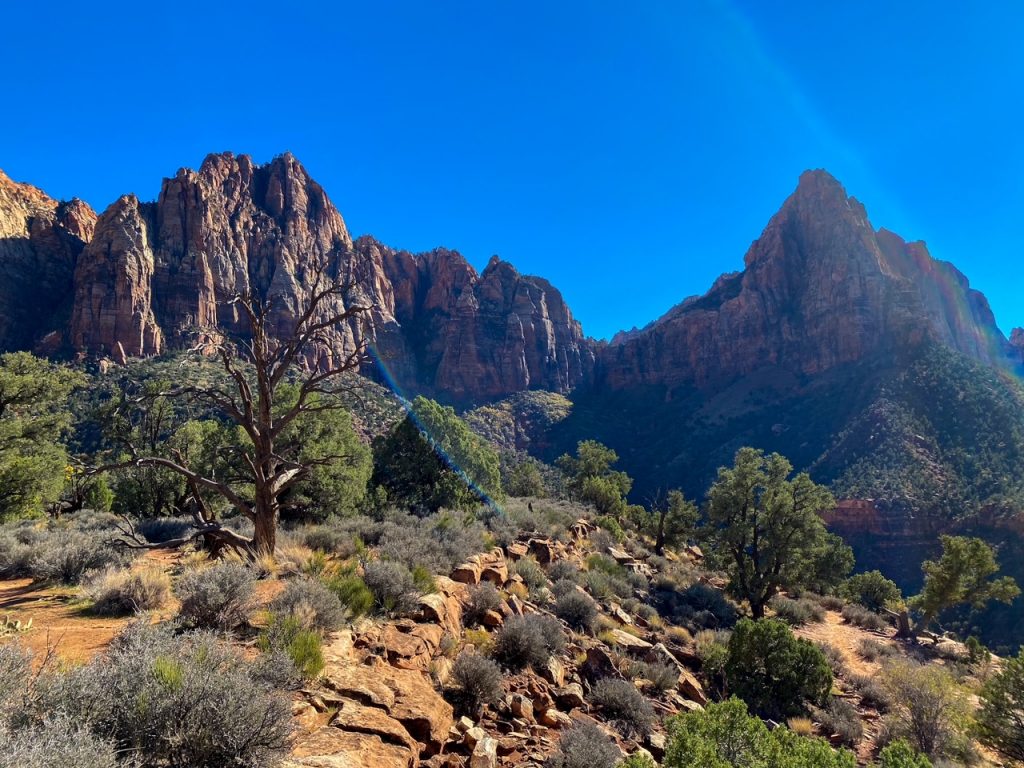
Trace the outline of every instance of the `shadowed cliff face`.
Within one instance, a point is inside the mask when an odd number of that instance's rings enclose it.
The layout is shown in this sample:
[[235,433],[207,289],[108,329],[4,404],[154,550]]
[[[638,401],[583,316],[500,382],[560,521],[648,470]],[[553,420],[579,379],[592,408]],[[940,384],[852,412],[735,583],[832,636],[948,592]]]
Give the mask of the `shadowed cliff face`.
[[72,277],[76,259],[92,235],[97,216],[88,205],[77,199],[61,204],[33,186],[15,183],[0,171],[0,349],[29,349],[41,341],[45,333],[54,329],[67,309],[72,291]]
[[894,351],[935,339],[986,363],[1006,359],[1007,348],[986,301],[952,265],[931,259],[923,242],[908,243],[887,230],[874,231],[860,202],[847,196],[841,185],[824,171],[809,171],[746,254],[744,271],[722,276],[707,294],[687,300],[643,330],[621,335],[600,357],[596,381],[615,390],[644,385],[703,388],[722,384],[763,368],[779,366],[799,375],[813,375],[887,351]]

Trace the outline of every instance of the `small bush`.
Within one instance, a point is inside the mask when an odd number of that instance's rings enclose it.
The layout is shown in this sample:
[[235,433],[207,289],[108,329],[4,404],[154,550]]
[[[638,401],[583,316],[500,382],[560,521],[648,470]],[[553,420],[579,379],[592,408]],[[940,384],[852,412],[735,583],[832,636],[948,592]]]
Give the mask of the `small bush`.
[[31,654],[16,643],[8,643],[0,646],[0,724],[4,721],[7,717],[22,706],[22,699],[27,690],[27,686],[31,676]]
[[814,644],[822,653],[828,663],[834,677],[845,677],[847,671],[845,657],[841,651],[830,643],[824,642],[815,642]]
[[554,583],[563,580],[569,580],[576,583],[579,577],[579,569],[572,561],[566,560],[557,560],[548,566],[547,573],[547,578]]
[[336,594],[320,581],[303,578],[288,581],[286,588],[270,603],[270,610],[276,613],[288,615],[295,618],[303,628],[322,631],[330,631],[340,628],[345,621],[346,615],[344,607]]
[[843,619],[852,624],[871,631],[885,631],[889,626],[889,622],[883,617],[859,605],[853,604],[848,604],[843,609],[841,613]]
[[613,558],[605,554],[599,553],[595,553],[588,556],[586,562],[588,571],[597,571],[618,578],[625,578],[627,573],[626,569]]
[[652,602],[662,616],[673,623],[688,626],[691,630],[710,629],[726,629],[735,625],[738,615],[735,606],[729,602],[722,591],[705,584],[695,583],[682,590],[659,583],[652,590]]
[[616,519],[609,515],[601,515],[594,520],[595,524],[608,533],[613,538],[616,543],[621,543],[625,538],[625,533],[622,527]]
[[469,523],[446,512],[441,512],[421,519],[410,515],[393,516],[383,523],[379,546],[381,558],[407,564],[410,569],[421,566],[431,573],[447,573],[472,555],[486,550],[483,526],[474,521]]
[[857,645],[858,654],[868,661],[876,661],[880,658],[885,658],[890,657],[896,654],[896,649],[884,643],[868,638],[860,640]]
[[494,643],[492,636],[488,631],[481,629],[467,629],[464,633],[465,643],[476,648],[480,653],[491,654]]
[[620,758],[620,751],[603,730],[591,723],[579,723],[563,732],[559,740],[558,750],[549,757],[545,764],[546,768],[615,768]]
[[552,595],[557,599],[565,595],[578,591],[578,584],[573,580],[565,579],[561,579],[553,583],[551,590]]
[[484,706],[492,705],[503,695],[501,670],[495,662],[483,656],[473,653],[463,652],[457,658],[452,667],[450,680],[451,684],[450,696],[462,710],[475,717]]
[[416,608],[420,594],[411,572],[402,564],[390,561],[374,561],[367,564],[364,570],[363,580],[374,598],[374,603],[378,612],[392,616],[404,616],[412,613]]
[[355,619],[368,614],[373,610],[375,603],[375,596],[363,579],[356,574],[350,573],[348,574],[338,574],[326,579],[325,584],[337,597],[350,618]]
[[41,692],[40,706],[50,717],[63,716],[88,728],[95,736],[113,741],[121,752],[137,755],[143,766],[188,766],[192,768],[221,768],[228,765],[267,768],[276,763],[287,749],[291,723],[291,704],[287,697],[270,692],[250,675],[249,663],[227,646],[204,632],[174,638],[169,630],[136,622],[113,641],[107,653],[83,666],[48,679]]
[[801,626],[811,623],[821,623],[825,617],[824,612],[820,606],[812,600],[805,598],[794,600],[777,594],[769,603],[769,607],[774,611],[777,618],[792,626]]
[[631,738],[648,735],[653,727],[654,713],[650,703],[631,682],[610,678],[603,678],[596,683],[591,692],[590,702],[595,705],[605,718],[609,720],[623,736]]
[[882,749],[879,755],[879,768],[932,768],[932,764],[927,757],[914,750],[905,740],[898,739]]
[[574,630],[588,632],[592,630],[598,614],[596,603],[591,597],[578,591],[574,590],[557,599],[552,610],[556,616],[564,621]]
[[954,757],[963,745],[963,728],[968,718],[969,705],[963,692],[949,673],[941,667],[891,659],[884,668],[883,681],[892,698],[892,712],[886,721],[894,736],[907,739],[915,748],[931,757]]
[[783,623],[769,619],[755,622],[744,618],[737,625],[730,638],[725,672],[730,690],[746,702],[754,712],[760,716],[782,721],[788,717],[804,714],[808,704],[823,705],[832,685],[832,674],[827,660],[821,651],[807,640],[795,637],[789,627]]
[[847,579],[840,587],[840,594],[852,601],[869,610],[877,613],[902,599],[901,591],[896,583],[886,578],[881,572],[875,570],[856,574]]
[[501,596],[493,584],[489,582],[484,582],[469,588],[468,597],[463,616],[465,625],[470,626],[480,623],[484,615],[489,611],[498,611],[503,602]]
[[149,567],[134,571],[110,569],[90,578],[85,588],[86,595],[93,601],[92,610],[102,615],[127,615],[157,609],[164,605],[170,597],[171,587],[169,576],[160,567]]
[[887,690],[875,677],[866,675],[849,675],[847,679],[851,687],[860,695],[862,705],[874,709],[880,713],[885,714],[891,709],[892,703],[891,697]]
[[110,741],[98,738],[80,724],[73,724],[69,718],[62,717],[46,720],[36,727],[20,729],[9,732],[0,724],[0,743],[4,744],[0,752],[0,768],[52,768],[66,766],[70,768],[129,768],[137,763],[132,759],[119,760],[116,745]]
[[680,674],[679,670],[675,665],[667,663],[649,662],[640,661],[633,664],[631,668],[632,675],[650,681],[660,695],[677,688],[679,681]]
[[788,727],[795,733],[801,736],[808,737],[813,735],[814,731],[813,722],[810,718],[804,717],[791,717],[787,722]]
[[150,543],[161,543],[184,536],[192,529],[191,521],[185,519],[170,517],[158,517],[156,518],[144,518],[133,523],[136,531]]
[[306,680],[289,654],[283,650],[269,650],[260,654],[250,667],[250,673],[253,679],[272,689],[285,690],[295,690],[303,686]]
[[132,560],[132,554],[123,548],[114,546],[96,532],[89,533],[70,530],[53,531],[35,550],[31,566],[31,575],[36,579],[70,585],[78,585],[87,573],[109,567],[124,566]]
[[322,649],[321,637],[316,631],[312,630],[305,619],[293,613],[273,613],[269,614],[267,627],[262,631],[258,641],[258,647],[265,653],[281,652],[289,658],[298,674],[305,679],[312,679],[318,676],[325,664]]
[[20,540],[15,536],[4,532],[0,537],[0,578],[9,579],[26,577],[32,575],[32,563],[36,556],[36,548],[29,543]]
[[517,575],[521,578],[524,584],[532,591],[548,585],[548,577],[537,561],[531,558],[521,558],[512,565],[511,570],[512,574]]
[[181,603],[179,614],[187,624],[196,627],[225,630],[230,630],[247,623],[255,607],[255,579],[250,569],[240,563],[224,562],[202,570],[187,572],[180,577],[174,590]]
[[837,734],[844,745],[852,747],[859,743],[863,736],[863,726],[859,714],[854,706],[842,698],[832,697],[825,708],[816,711],[816,715],[826,734]]
[[530,665],[536,668],[543,666],[553,653],[559,653],[564,647],[564,633],[557,621],[550,617],[533,614],[510,617],[494,636],[492,655],[497,661],[514,670],[518,670]]

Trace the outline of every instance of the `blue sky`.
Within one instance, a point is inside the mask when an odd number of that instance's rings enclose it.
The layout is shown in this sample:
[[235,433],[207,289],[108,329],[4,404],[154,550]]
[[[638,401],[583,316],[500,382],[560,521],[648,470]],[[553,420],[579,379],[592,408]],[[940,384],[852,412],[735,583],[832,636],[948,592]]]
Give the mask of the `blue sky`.
[[874,223],[927,242],[934,256],[955,262],[990,299],[1002,329],[1024,324],[1024,280],[1020,268],[1024,222],[1024,100],[1024,5],[994,1],[968,13],[966,4],[946,2],[774,3],[709,0],[686,2],[518,2],[230,3],[184,1],[173,3],[5,3],[0,10],[0,168],[59,197],[81,196],[100,210],[125,191],[155,199],[161,179],[215,151],[247,152],[262,161],[290,149],[326,188],[355,234],[370,233],[393,246],[422,251],[439,244],[460,250],[480,269],[495,252],[525,272],[544,275],[562,290],[587,333],[600,337],[653,319],[688,295],[704,292],[719,273],[740,268],[744,252],[806,168],[825,167],[865,204]]

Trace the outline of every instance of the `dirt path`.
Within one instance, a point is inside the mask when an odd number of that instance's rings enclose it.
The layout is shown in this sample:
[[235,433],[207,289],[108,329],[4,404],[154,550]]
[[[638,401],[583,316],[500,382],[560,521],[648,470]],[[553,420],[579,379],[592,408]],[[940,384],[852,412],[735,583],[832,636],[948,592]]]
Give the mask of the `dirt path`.
[[827,611],[825,621],[794,629],[796,635],[813,641],[830,645],[842,654],[847,668],[854,674],[873,676],[880,672],[881,664],[877,661],[868,661],[857,651],[861,642],[869,639],[884,645],[897,646],[897,642],[888,635],[870,631],[844,622],[840,614],[832,611]]
[[[24,627],[32,623],[28,630],[0,637],[0,643],[18,638],[40,661],[50,650],[62,659],[75,663],[85,662],[102,651],[119,632],[131,621],[131,617],[110,617],[93,615],[86,611],[80,592],[76,588],[50,586],[35,584],[28,578],[0,581],[0,623],[6,618],[11,622],[20,621]],[[154,551],[146,553],[137,559],[133,568],[157,564],[165,568],[171,568],[178,553]],[[173,614],[175,607],[169,605],[161,612],[161,616]]]

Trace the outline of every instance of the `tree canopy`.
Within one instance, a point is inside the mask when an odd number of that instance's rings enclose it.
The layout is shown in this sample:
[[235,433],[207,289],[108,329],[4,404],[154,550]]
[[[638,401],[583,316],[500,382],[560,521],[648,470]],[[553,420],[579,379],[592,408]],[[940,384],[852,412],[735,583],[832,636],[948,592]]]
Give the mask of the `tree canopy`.
[[843,577],[846,573],[837,573],[836,563],[848,572],[854,561],[850,549],[827,531],[820,515],[834,506],[834,499],[826,488],[813,482],[805,472],[790,479],[792,466],[784,457],[774,453],[769,455],[752,448],[740,448],[731,468],[720,468],[717,479],[709,491],[705,534],[715,554],[723,560],[730,576],[730,589],[739,598],[749,600],[753,617],[762,619],[768,602],[781,588],[792,589]]
[[627,509],[626,497],[632,487],[633,481],[625,472],[613,470],[612,466],[620,460],[618,454],[610,448],[594,440],[583,440],[578,443],[575,455],[565,454],[557,459],[556,464],[566,475],[568,491],[581,502],[592,504],[600,514],[621,516]]
[[824,739],[804,737],[783,726],[770,730],[762,720],[749,714],[746,705],[738,699],[732,698],[720,703],[710,703],[702,710],[687,713],[669,721],[669,739],[663,765],[667,768],[688,768],[695,765],[704,768],[733,768],[738,765],[747,768],[852,768],[857,764],[853,753],[845,750],[834,750]]
[[479,503],[502,498],[499,456],[493,448],[471,431],[466,423],[452,409],[420,395],[412,402],[405,418],[387,435],[375,441],[372,484],[385,490],[388,504],[406,507],[421,514],[429,514],[442,508],[471,509]]
[[38,358],[25,351],[0,355],[0,519],[29,515],[41,511],[44,502],[57,500],[69,471],[67,451],[61,440],[71,425],[72,419],[67,403],[73,389],[84,384],[86,380],[83,374]]
[[993,549],[981,539],[968,537],[943,535],[941,541],[943,550],[939,561],[927,560],[921,565],[924,576],[924,585],[920,594],[911,599],[911,605],[922,613],[917,624],[917,631],[926,629],[941,612],[954,606],[966,604],[979,609],[990,601],[1011,602],[1021,593],[1014,579],[1008,576],[993,578],[999,569]]

